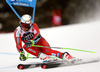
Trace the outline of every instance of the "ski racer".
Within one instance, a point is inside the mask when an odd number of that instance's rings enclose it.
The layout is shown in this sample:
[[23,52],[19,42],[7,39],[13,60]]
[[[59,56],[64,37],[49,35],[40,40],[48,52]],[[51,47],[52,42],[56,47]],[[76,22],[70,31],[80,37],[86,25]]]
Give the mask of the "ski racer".
[[[67,61],[67,62],[75,60],[75,58],[71,56],[68,52],[63,53],[55,50],[53,50],[50,48],[40,47],[36,47],[32,46],[32,44],[35,45],[45,46],[50,47],[49,43],[41,36],[39,29],[36,23],[32,23],[32,19],[30,15],[26,14],[24,14],[21,18],[19,24],[21,25],[17,27],[14,32],[14,36],[16,44],[17,49],[20,54],[20,57],[19,57],[21,61],[25,61],[26,59],[24,50],[26,50],[26,52],[27,52],[39,58],[41,58],[39,59],[44,61],[42,62],[46,62],[54,60],[52,59],[54,58],[49,57],[51,56],[55,56]],[[22,46],[22,42],[26,43]]]

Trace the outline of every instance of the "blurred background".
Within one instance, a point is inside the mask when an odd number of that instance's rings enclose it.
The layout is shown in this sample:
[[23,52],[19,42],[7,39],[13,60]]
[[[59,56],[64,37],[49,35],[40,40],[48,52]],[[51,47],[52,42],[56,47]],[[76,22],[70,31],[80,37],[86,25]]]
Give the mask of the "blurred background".
[[[79,23],[88,22],[99,20],[100,14],[99,8],[100,4],[100,0],[37,0],[35,15],[35,23],[37,23],[38,27],[41,28],[53,27],[56,26],[67,25]],[[19,25],[19,20],[18,18],[8,5],[6,2],[6,0],[0,0],[0,33],[9,32],[13,32],[18,25]],[[32,8],[22,7],[18,6],[14,6],[14,7],[19,14],[19,15],[23,16],[22,15],[27,13],[31,15],[32,15]]]

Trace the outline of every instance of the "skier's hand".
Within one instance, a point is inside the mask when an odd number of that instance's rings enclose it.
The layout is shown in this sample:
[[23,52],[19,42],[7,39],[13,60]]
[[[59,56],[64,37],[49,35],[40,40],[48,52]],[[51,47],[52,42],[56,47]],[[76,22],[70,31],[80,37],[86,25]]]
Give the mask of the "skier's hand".
[[33,46],[35,42],[33,41],[35,40],[29,40],[25,43],[25,47],[27,47],[25,48],[32,47],[32,44]]
[[24,51],[20,52],[20,57],[18,58],[22,61],[25,61],[26,59]]

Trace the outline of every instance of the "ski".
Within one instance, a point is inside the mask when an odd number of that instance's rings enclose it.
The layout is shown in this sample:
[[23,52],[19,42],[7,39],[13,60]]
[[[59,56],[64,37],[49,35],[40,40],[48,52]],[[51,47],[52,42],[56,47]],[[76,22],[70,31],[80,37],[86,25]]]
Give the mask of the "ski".
[[20,64],[16,67],[21,70],[26,69],[33,68],[40,67],[42,63],[38,63],[34,64]]
[[56,61],[52,62],[41,63],[31,64],[20,64],[16,67],[21,70],[26,69],[32,68],[41,67],[42,69],[46,69],[60,67],[69,66],[78,65],[90,63],[99,62],[100,60],[99,58],[91,58],[89,59],[81,59],[77,60],[73,63],[69,63],[65,61],[61,60]]
[[[41,65],[43,65],[45,63],[33,63],[35,64],[32,63],[30,64],[19,64],[18,63],[17,68],[21,70],[26,69],[32,68],[41,67]],[[58,63],[58,61],[55,61],[51,62],[46,62],[45,64],[53,63]],[[60,62],[61,62],[61,61],[60,60]]]
[[52,68],[60,67],[69,66],[77,65],[90,63],[99,62],[100,60],[99,58],[94,58],[96,59],[82,59],[78,60],[73,63],[69,63],[64,61],[62,62],[55,62],[45,63],[41,65],[41,68],[45,69]]

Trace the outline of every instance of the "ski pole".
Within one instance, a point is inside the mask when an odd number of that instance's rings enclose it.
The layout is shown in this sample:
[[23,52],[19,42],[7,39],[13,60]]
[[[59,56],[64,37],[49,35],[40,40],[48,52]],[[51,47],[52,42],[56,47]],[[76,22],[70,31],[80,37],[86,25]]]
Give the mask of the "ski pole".
[[37,45],[33,45],[31,46],[37,47],[41,47],[50,48],[63,49],[71,50],[78,51],[86,52],[91,53],[97,53],[93,51],[91,51],[83,50],[71,48],[67,48],[59,47],[50,47]]

